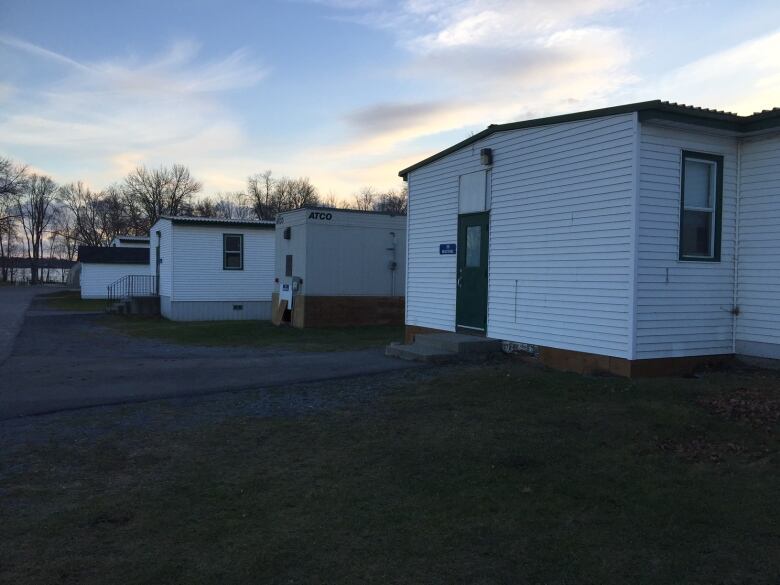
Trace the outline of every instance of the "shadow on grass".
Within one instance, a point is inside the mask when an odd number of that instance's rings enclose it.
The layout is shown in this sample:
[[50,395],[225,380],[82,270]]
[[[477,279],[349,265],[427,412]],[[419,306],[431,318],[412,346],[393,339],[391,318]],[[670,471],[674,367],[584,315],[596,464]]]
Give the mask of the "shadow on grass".
[[[0,576],[10,582],[102,583],[108,573],[124,583],[438,583],[651,584],[776,583],[780,570],[778,435],[766,418],[735,418],[724,402],[744,388],[755,403],[749,412],[764,412],[761,404],[776,403],[780,389],[778,375],[741,371],[711,373],[700,379],[633,381],[559,374],[513,363],[479,367],[466,366],[264,391],[263,398],[308,400],[384,384],[385,390],[370,403],[344,403],[334,409],[302,408],[297,416],[259,416],[251,413],[252,395],[221,396],[184,408],[177,402],[157,402],[62,417],[57,426],[83,438],[61,439],[55,429],[35,428],[35,445],[0,450],[0,501],[10,513],[0,524],[0,540],[6,544]],[[718,458],[669,448],[696,440],[717,448]]]

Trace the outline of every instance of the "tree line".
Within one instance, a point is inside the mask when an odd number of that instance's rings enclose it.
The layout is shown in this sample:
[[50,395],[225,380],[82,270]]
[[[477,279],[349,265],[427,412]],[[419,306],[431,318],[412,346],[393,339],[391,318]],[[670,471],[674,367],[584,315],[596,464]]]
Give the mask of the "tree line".
[[44,258],[75,259],[78,245],[107,246],[117,235],[146,235],[153,224],[162,216],[191,216],[211,218],[272,220],[281,212],[306,206],[359,209],[405,214],[407,207],[407,189],[383,192],[367,186],[355,194],[352,201],[339,201],[333,192],[323,197],[308,178],[275,177],[270,170],[247,177],[246,190],[204,196],[202,184],[194,178],[186,166],[178,164],[156,168],[137,167],[122,180],[96,192],[81,182],[59,185],[50,177],[32,171],[28,166],[0,156],[0,282],[13,281],[14,269],[11,259],[22,256],[30,259],[30,279],[32,283],[40,282],[38,260]]

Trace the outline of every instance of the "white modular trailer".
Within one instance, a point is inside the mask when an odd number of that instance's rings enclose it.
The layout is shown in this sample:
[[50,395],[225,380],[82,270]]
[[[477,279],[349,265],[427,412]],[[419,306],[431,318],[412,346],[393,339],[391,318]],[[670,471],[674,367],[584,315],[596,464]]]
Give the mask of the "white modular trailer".
[[79,280],[81,298],[88,299],[107,299],[109,286],[128,276],[145,276],[149,274],[149,250],[142,248],[127,248],[80,246],[78,252]]
[[150,233],[151,251],[146,273],[156,277],[160,300],[160,312],[166,318],[179,321],[212,320],[270,320],[274,272],[274,221],[235,220],[183,217],[163,217],[152,226]]
[[286,316],[295,327],[403,323],[403,305],[406,271],[406,217],[389,213],[309,207],[283,213],[277,216],[275,274],[277,297],[281,289],[289,292],[292,309]]
[[427,329],[479,333],[537,351],[553,365],[581,371],[606,370],[630,376],[685,368],[710,356],[745,355],[780,358],[780,245],[776,229],[780,215],[780,109],[744,116],[654,101],[492,127],[469,139],[400,172],[409,184],[408,273],[406,307],[407,338]]

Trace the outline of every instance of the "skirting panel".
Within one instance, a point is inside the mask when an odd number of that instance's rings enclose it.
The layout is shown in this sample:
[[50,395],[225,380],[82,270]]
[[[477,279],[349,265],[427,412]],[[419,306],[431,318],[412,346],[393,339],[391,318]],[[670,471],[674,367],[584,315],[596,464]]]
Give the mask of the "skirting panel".
[[[631,360],[603,355],[548,347],[538,347],[538,357],[543,364],[553,369],[588,375],[609,374],[623,377],[638,378],[687,375],[703,367],[717,367],[732,363],[735,357],[731,354],[723,355],[698,356]],[[444,333],[445,331],[410,325],[406,325],[405,342],[412,343],[416,334],[435,333]]]
[[368,296],[362,297],[348,296],[313,296],[299,295],[294,298],[292,316],[292,325],[297,328],[310,327],[325,327],[375,325],[402,325],[404,320],[404,297],[388,297]]
[[743,341],[736,341],[736,354],[749,357],[756,357],[772,359],[780,359],[780,344],[767,343],[763,342]]
[[162,316],[175,321],[207,321],[230,320],[269,320],[271,316],[271,301],[170,301],[170,297],[161,297],[161,312]]

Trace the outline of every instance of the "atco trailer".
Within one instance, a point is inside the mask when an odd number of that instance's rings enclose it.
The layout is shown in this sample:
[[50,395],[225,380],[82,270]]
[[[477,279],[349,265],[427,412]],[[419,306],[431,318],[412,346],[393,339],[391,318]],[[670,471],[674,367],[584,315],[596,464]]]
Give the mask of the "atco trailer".
[[316,208],[304,208],[280,214],[277,218],[276,233],[275,289],[273,301],[275,322],[287,322],[296,327],[311,327],[380,324],[402,324],[404,310],[406,230],[406,217],[386,213]]

